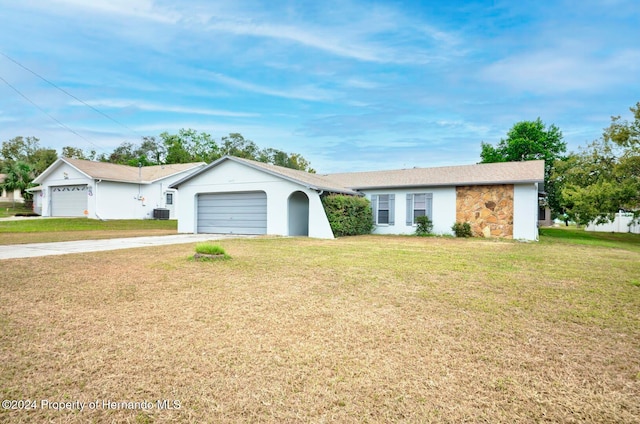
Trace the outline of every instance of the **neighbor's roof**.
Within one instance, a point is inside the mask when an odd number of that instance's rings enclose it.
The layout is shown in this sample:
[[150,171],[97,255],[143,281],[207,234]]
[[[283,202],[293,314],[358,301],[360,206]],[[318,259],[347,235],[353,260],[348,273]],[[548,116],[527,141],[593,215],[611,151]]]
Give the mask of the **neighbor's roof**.
[[203,162],[179,164],[162,165],[137,167],[109,163],[67,158],[64,157],[59,159],[33,181],[37,183],[41,183],[51,171],[64,162],[75,168],[90,178],[121,182],[146,184],[189,170],[194,170],[207,164]]
[[378,188],[466,185],[499,184],[506,184],[536,182],[544,182],[544,161],[540,160],[535,161],[482,164],[428,168],[417,168],[383,171],[360,172],[328,174],[315,174],[251,160],[228,156],[222,158],[174,183],[172,187],[177,187],[226,160],[231,160],[308,187],[313,189],[350,194],[360,194],[356,190]]
[[454,185],[472,185],[544,182],[544,160],[538,160],[534,161],[497,163],[425,168],[416,168],[382,171],[360,172],[328,174],[323,175],[337,184],[354,189],[365,189],[395,187],[435,186]]

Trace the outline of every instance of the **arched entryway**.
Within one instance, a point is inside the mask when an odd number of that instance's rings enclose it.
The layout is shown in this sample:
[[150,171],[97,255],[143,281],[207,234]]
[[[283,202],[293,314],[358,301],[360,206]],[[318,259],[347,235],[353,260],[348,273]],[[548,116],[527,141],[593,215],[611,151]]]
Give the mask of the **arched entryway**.
[[307,195],[300,191],[295,191],[289,196],[288,203],[288,232],[289,236],[309,236],[309,199]]

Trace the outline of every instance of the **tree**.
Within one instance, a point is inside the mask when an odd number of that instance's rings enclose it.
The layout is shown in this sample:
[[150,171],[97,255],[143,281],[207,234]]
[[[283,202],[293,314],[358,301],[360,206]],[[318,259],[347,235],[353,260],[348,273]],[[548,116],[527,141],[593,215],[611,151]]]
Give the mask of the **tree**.
[[122,164],[126,164],[133,159],[137,159],[134,153],[134,145],[129,142],[124,142],[114,149],[114,150],[108,157],[107,161],[111,163]]
[[135,155],[139,157],[145,157],[147,162],[154,165],[158,165],[164,163],[166,155],[166,150],[163,144],[156,139],[155,137],[151,136],[143,136],[141,146],[135,150]]
[[223,136],[221,140],[222,144],[221,149],[221,156],[227,155],[239,157],[248,159],[257,160],[259,159],[260,150],[256,144],[253,141],[245,139],[240,133],[230,133],[229,136]]
[[165,160],[167,164],[180,163],[188,163],[194,161],[191,147],[178,135],[172,135],[166,132],[162,132],[160,137],[166,150]]
[[267,148],[260,151],[259,157],[256,160],[263,162],[294,169],[301,170],[315,174],[315,170],[310,167],[310,163],[303,157],[299,154],[295,153],[289,154],[281,150],[271,148]]
[[[22,161],[10,162],[10,165],[6,166],[4,170],[6,174],[5,180],[0,186],[0,187],[8,192],[11,192],[15,190],[20,190],[22,197],[26,200],[30,199],[31,197],[30,193],[26,192],[26,189],[29,188],[34,177],[32,169],[30,165]],[[15,205],[15,197],[14,199],[14,207]]]
[[64,146],[61,151],[61,156],[68,158],[74,159],[89,160],[94,160],[96,157],[96,151],[92,150],[87,153],[83,149],[71,146]]
[[563,140],[562,132],[553,124],[548,127],[538,118],[534,121],[522,121],[515,124],[507,134],[507,139],[501,139],[496,147],[484,142],[481,143],[481,163],[489,163],[515,161],[545,160],[545,190],[547,194],[547,200],[552,212],[553,217],[559,215],[562,211],[554,181],[551,177],[555,162],[561,159],[566,151],[566,144]]
[[[210,163],[225,155],[229,155],[258,161],[310,172],[315,172],[310,166],[309,162],[299,154],[295,153],[290,154],[283,151],[271,148],[261,149],[252,141],[243,137],[240,133],[231,133],[227,136],[223,136],[219,145],[210,134],[190,129],[180,129],[176,135],[164,132],[157,137],[144,136],[140,145],[125,142],[115,148],[113,152],[107,156],[103,154],[99,156],[99,160],[107,162],[136,166],[140,163],[144,166],[152,165],[199,162]],[[63,156],[69,157],[86,158],[84,151],[68,146],[63,149]],[[94,151],[91,158],[95,157]]]
[[31,165],[34,177],[36,177],[46,170],[47,168],[57,160],[58,156],[56,150],[54,149],[39,148],[34,152],[29,161],[30,166]]
[[630,109],[635,119],[631,122],[622,120],[620,116],[611,117],[611,125],[605,129],[601,138],[591,143],[578,153],[570,155],[566,162],[559,164],[553,177],[561,184],[560,201],[570,218],[583,226],[591,222],[604,223],[612,220],[618,210],[626,210],[634,212],[634,219],[640,218],[640,101]]
[[35,152],[39,147],[39,139],[35,137],[26,137],[18,136],[3,142],[0,149],[0,153],[5,162],[16,162],[20,161],[28,163]]
[[39,144],[39,139],[35,137],[25,137],[19,136],[3,142],[0,151],[2,158],[2,168],[10,168],[19,163],[28,164],[34,177],[41,173],[57,159],[57,153],[55,149],[42,148]]

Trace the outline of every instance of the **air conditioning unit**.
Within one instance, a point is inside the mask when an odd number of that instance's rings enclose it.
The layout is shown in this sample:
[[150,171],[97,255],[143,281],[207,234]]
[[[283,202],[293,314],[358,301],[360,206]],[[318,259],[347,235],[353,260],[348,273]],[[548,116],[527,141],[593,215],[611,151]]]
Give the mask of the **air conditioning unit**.
[[157,208],[153,210],[153,218],[155,219],[164,220],[168,220],[170,216],[170,210],[165,208]]

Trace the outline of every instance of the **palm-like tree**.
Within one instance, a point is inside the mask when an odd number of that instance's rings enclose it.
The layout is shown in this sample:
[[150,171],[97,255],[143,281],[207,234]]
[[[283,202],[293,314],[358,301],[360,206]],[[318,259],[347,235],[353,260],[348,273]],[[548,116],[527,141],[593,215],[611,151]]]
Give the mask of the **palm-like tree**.
[[[0,186],[8,192],[12,192],[15,190],[20,190],[23,198],[28,198],[30,193],[26,192],[26,189],[32,185],[33,176],[33,172],[30,165],[24,162],[18,161],[7,165],[5,169],[6,176],[4,182]],[[15,208],[15,195],[13,201]]]

